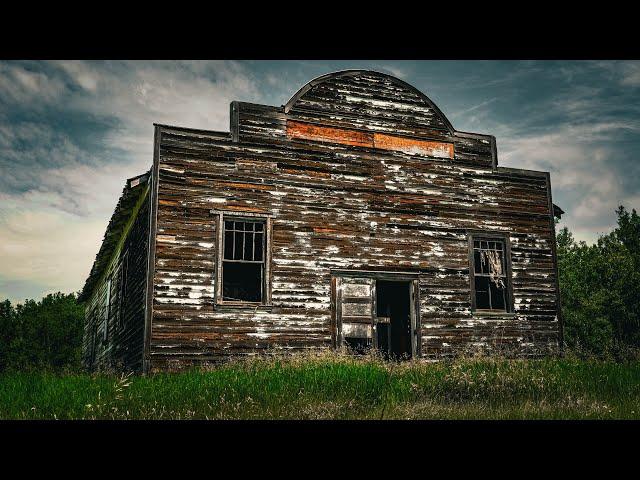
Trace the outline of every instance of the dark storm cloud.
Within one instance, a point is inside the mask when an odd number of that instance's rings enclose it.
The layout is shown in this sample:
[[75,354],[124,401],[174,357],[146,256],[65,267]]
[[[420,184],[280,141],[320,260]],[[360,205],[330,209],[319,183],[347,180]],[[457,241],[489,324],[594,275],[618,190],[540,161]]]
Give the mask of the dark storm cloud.
[[443,61],[431,62],[351,61],[139,62],[104,61],[88,62],[29,62],[0,62],[0,297],[19,299],[55,290],[72,291],[82,287],[125,179],[145,171],[151,165],[153,122],[224,131],[229,129],[229,101],[236,100],[282,105],[311,78],[333,71],[354,68],[374,69],[394,75],[424,91],[440,108],[458,130],[492,134],[497,137],[500,165],[551,171],[554,200],[568,213],[563,220],[580,239],[591,241],[614,225],[614,210],[619,203],[636,208],[640,205],[639,181],[640,175],[640,62],[515,62]]

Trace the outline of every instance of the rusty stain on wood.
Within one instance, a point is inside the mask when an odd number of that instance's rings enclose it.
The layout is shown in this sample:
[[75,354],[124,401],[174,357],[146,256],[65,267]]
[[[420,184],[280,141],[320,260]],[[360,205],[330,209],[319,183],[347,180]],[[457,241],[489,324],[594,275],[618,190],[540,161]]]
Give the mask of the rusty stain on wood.
[[410,154],[422,155],[439,158],[454,158],[454,147],[452,143],[422,140],[380,133],[370,133],[340,128],[330,127],[293,121],[287,121],[287,137],[348,145],[399,151]]
[[411,154],[417,154],[439,158],[454,158],[454,151],[453,144],[449,143],[429,141],[406,138],[378,133],[374,133],[373,146],[376,148],[391,150],[396,150]]
[[298,138],[310,140],[324,141],[365,147],[369,147],[373,146],[373,134],[340,128],[335,128],[292,121],[287,121],[287,136],[294,138]]

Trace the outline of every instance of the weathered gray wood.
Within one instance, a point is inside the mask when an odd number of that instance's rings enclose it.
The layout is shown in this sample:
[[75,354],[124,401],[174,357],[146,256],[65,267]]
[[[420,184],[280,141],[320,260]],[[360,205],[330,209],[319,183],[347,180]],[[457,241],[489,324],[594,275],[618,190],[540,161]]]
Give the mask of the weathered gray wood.
[[[135,371],[141,371],[143,367],[143,347],[147,262],[147,244],[149,236],[149,196],[145,177],[141,184],[139,180],[134,187],[126,187],[107,231],[107,238],[112,236],[123,242],[116,251],[115,243],[108,249],[101,250],[96,261],[94,273],[100,272],[100,278],[95,281],[90,277],[79,299],[85,302],[85,331],[83,339],[83,361],[87,369],[115,369]],[[99,327],[106,317],[106,341],[99,341],[98,337]],[[111,287],[108,314],[106,310],[109,280],[111,277]],[[126,219],[133,222],[125,235],[122,231],[127,222],[122,219]],[[126,260],[126,278],[122,275]],[[137,203],[139,207],[136,213],[132,210]],[[106,238],[103,246],[108,245]],[[102,270],[97,269],[102,264]]]
[[[150,370],[221,360],[227,356],[323,348],[342,345],[342,330],[360,330],[364,324],[343,319],[361,319],[366,285],[342,280],[359,272],[386,272],[412,281],[412,311],[416,313],[416,355],[427,357],[458,355],[472,349],[495,351],[506,348],[523,357],[557,350],[560,328],[553,213],[548,175],[544,172],[499,167],[494,136],[455,131],[439,109],[402,81],[375,72],[352,72],[348,75],[329,75],[311,83],[283,108],[234,101],[231,108],[231,133],[215,132],[157,125],[158,150],[154,170],[156,190],[151,200],[157,207],[149,233],[152,256],[150,270],[147,341]],[[216,300],[216,281],[219,276],[220,225],[218,212],[269,218],[270,246],[267,264],[270,293],[269,305],[222,306]],[[468,237],[471,231],[504,235],[509,244],[513,312],[485,315],[472,312]],[[288,132],[292,121],[325,127],[322,138],[302,138]],[[429,155],[430,149],[393,148],[414,141],[453,145],[452,155]],[[376,148],[375,133],[400,138],[399,142],[387,142],[385,148]],[[350,131],[363,132],[364,141]],[[346,302],[335,298],[346,293]]]

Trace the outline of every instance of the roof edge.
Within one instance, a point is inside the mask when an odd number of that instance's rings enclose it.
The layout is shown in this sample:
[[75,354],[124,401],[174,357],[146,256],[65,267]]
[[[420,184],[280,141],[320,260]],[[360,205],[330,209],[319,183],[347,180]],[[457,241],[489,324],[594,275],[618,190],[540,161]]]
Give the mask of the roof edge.
[[416,87],[392,75],[386,73],[373,70],[361,69],[352,69],[328,73],[315,78],[304,85],[296,92],[282,108],[284,113],[288,113],[299,99],[308,91],[315,86],[332,78],[339,78],[345,76],[354,76],[367,73],[378,75],[390,80],[395,83],[414,92],[433,109],[436,114],[440,116],[447,129],[453,134],[456,130],[448,119],[432,100]]
[[[143,174],[129,178],[126,182],[106,229],[100,247],[81,292],[77,300],[79,303],[83,303],[93,295],[96,286],[101,280],[112,261],[113,254],[118,250],[123,234],[127,234],[129,224],[132,217],[136,212],[136,208],[147,190],[151,169]],[[110,244],[106,243],[110,235],[117,231],[117,229],[121,229],[117,234],[117,240]],[[128,203],[128,206],[123,206],[124,203]]]

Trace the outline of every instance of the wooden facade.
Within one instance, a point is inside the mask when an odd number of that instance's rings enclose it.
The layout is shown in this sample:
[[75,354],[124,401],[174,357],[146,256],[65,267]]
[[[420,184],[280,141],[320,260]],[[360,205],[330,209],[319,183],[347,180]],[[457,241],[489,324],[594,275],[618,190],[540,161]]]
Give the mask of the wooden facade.
[[[85,339],[87,366],[123,365],[134,370],[151,371],[216,361],[232,356],[361,345],[382,348],[414,357],[439,358],[475,351],[507,351],[520,357],[557,352],[561,341],[553,206],[549,173],[499,167],[494,136],[456,131],[439,109],[422,93],[399,79],[381,73],[357,70],[334,73],[312,80],[281,108],[232,101],[230,133],[156,125],[153,167],[136,195],[126,189],[122,197],[135,197],[136,207],[120,208],[131,226],[128,230],[109,228],[126,248],[101,249],[89,279],[82,296],[87,300],[87,332]],[[135,293],[124,296],[131,305],[131,332],[108,334],[99,355],[92,354],[93,329],[106,314],[102,310],[108,278],[119,278],[117,268],[126,249],[130,260],[127,278],[135,277]],[[248,277],[256,297],[245,301],[228,298],[227,288],[244,293],[242,282]],[[118,298],[118,282],[111,282],[112,298]],[[492,267],[473,265],[493,259]],[[491,308],[484,308],[485,289]]]

